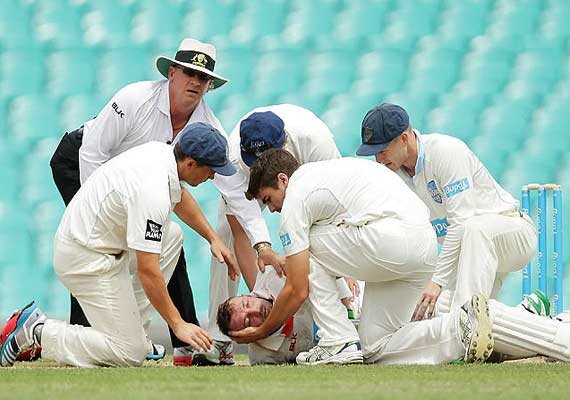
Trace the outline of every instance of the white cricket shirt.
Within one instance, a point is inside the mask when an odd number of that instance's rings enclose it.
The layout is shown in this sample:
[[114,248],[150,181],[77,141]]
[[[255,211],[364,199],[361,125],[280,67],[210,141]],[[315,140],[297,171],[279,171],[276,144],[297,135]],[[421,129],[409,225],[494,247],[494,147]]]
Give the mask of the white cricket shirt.
[[[79,151],[80,180],[82,184],[99,166],[121,153],[135,146],[152,141],[169,142],[174,142],[170,113],[169,90],[169,83],[167,79],[157,81],[143,81],[129,84],[117,92],[95,118],[85,123],[84,128],[83,141]],[[187,123],[202,122],[212,125],[227,137],[226,133],[220,123],[204,100],[202,99],[192,114]]]
[[280,236],[286,257],[309,249],[309,232],[312,225],[339,225],[362,226],[372,221],[382,218],[394,218],[411,225],[424,226],[429,218],[429,211],[419,198],[403,183],[399,177],[383,165],[365,159],[349,158],[317,162],[303,165],[290,177],[281,213]]
[[402,169],[396,171],[429,208],[431,221],[440,242],[444,242],[432,280],[439,285],[446,287],[452,276],[460,254],[464,222],[473,216],[488,214],[503,214],[517,213],[519,202],[501,187],[466,144],[457,138],[440,134],[421,135],[419,131],[414,130],[418,141],[418,157],[415,176],[411,177]]
[[[230,177],[218,177],[218,187],[226,203],[226,214],[235,215],[244,229],[252,245],[262,242],[270,242],[269,233],[262,215],[262,211],[258,203],[254,201],[247,201],[244,194],[248,187],[250,172],[249,167],[242,161],[240,143],[240,123],[254,112],[272,111],[283,120],[287,138],[282,148],[288,151],[302,164],[310,162],[341,158],[340,153],[334,141],[334,137],[325,123],[309,110],[298,106],[287,104],[280,104],[271,106],[256,108],[242,117],[231,133],[229,139],[230,158],[238,172]],[[244,198],[247,203],[242,202]]]
[[96,170],[87,181],[83,184],[66,209],[57,232],[59,236],[78,243],[92,250],[107,254],[117,254],[130,249],[160,254],[164,230],[174,207],[181,199],[182,190],[172,146],[157,142],[151,142],[126,151],[110,160]]

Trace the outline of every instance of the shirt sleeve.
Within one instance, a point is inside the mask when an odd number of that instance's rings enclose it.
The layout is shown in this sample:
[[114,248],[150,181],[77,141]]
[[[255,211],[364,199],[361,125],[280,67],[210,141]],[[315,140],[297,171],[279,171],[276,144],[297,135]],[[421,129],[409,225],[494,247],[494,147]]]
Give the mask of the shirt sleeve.
[[88,134],[84,135],[82,144],[79,151],[80,181],[82,185],[90,175],[100,166],[111,158],[128,133],[131,129],[131,121],[135,120],[136,107],[129,97],[125,88],[123,88],[108,102],[95,119],[89,122]]
[[236,217],[246,233],[251,244],[254,245],[261,242],[266,242],[271,243],[269,232],[260,207],[258,201],[249,201],[245,196],[245,191],[247,190],[248,178],[237,166],[237,173],[231,176],[222,176],[218,174],[215,175],[214,184],[220,193],[226,206],[226,214],[233,215]]
[[459,258],[464,230],[464,222],[475,215],[475,198],[476,194],[473,187],[473,178],[477,167],[474,156],[463,142],[457,140],[452,142],[443,144],[434,149],[431,155],[434,163],[434,173],[439,185],[443,189],[447,219],[447,231],[432,280],[443,288],[447,287],[452,278],[456,272],[457,264]]
[[[162,241],[170,214],[170,201],[167,197],[159,195],[160,190],[153,186],[152,190],[148,189],[137,193],[127,200],[127,246],[132,249],[151,253],[160,254],[162,247]],[[164,188],[165,193],[168,193],[168,188]]]
[[283,205],[281,213],[281,222],[279,235],[282,243],[285,256],[291,256],[299,253],[309,248],[309,234],[310,228],[313,222],[309,213],[303,200],[296,196],[288,194]]

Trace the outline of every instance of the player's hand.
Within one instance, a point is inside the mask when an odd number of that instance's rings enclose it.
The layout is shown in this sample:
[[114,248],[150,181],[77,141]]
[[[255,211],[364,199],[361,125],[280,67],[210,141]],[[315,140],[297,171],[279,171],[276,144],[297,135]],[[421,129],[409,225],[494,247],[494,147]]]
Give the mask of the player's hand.
[[248,327],[239,331],[230,331],[228,334],[229,337],[236,342],[244,344],[251,343],[257,341],[266,337],[266,335],[264,335],[259,327]]
[[228,274],[231,280],[235,280],[239,276],[240,272],[238,265],[234,258],[233,254],[221,240],[213,240],[210,245],[210,250],[213,256],[221,263],[226,263],[228,270]]
[[411,321],[417,321],[434,317],[436,303],[441,292],[441,287],[437,284],[431,281],[427,285],[419,300],[417,304],[414,312],[412,316]]
[[279,277],[286,275],[285,270],[285,261],[286,259],[284,255],[275,252],[270,248],[266,248],[259,251],[257,261],[258,268],[261,272],[265,272],[265,267],[270,264],[276,271]]
[[352,294],[354,299],[358,298],[360,294],[360,287],[357,280],[356,280],[349,278],[344,278]]
[[177,338],[186,343],[190,345],[194,349],[200,351],[207,351],[211,348],[212,344],[212,340],[208,333],[203,329],[193,324],[182,321],[174,327],[172,327],[175,334]]

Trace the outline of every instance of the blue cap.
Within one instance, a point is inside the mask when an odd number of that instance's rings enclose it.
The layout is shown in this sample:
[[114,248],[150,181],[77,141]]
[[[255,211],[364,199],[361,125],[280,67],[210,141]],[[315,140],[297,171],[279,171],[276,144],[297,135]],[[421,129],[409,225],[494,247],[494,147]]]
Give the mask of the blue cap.
[[264,151],[273,148],[280,148],[283,144],[285,140],[284,121],[273,112],[267,111],[265,112],[255,112],[241,122],[240,127],[240,143],[242,160],[249,168],[259,158]]
[[232,163],[228,160],[227,153],[227,143],[226,139],[217,129],[212,126],[202,122],[197,122],[188,125],[181,131],[178,143],[180,149],[184,154],[205,165],[211,168],[218,174],[227,176],[235,174],[236,170]]
[[406,111],[401,107],[397,105],[389,103],[383,103],[368,111],[362,122],[361,130],[362,144],[355,153],[360,156],[369,156],[374,155],[384,150],[393,139],[401,135],[409,127],[409,117]]

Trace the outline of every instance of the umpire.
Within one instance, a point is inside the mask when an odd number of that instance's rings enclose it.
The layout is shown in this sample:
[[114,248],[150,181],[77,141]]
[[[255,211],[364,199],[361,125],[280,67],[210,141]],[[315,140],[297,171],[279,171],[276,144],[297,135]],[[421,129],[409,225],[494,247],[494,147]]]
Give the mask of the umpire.
[[[50,162],[55,183],[67,207],[80,187],[96,168],[115,156],[135,146],[152,141],[176,143],[178,133],[187,125],[194,122],[206,122],[227,136],[220,123],[203,98],[206,93],[223,85],[228,81],[214,72],[216,52],[215,46],[192,39],[183,39],[174,58],[159,57],[156,62],[157,69],[167,80],[136,82],[128,85],[117,92],[96,117],[74,131],[65,133]],[[184,321],[198,325],[192,291],[188,277],[183,250],[168,286],[168,292]],[[170,329],[171,342],[174,348],[174,365],[192,365],[192,349],[174,335]],[[76,299],[71,295],[70,323],[91,326]]]

